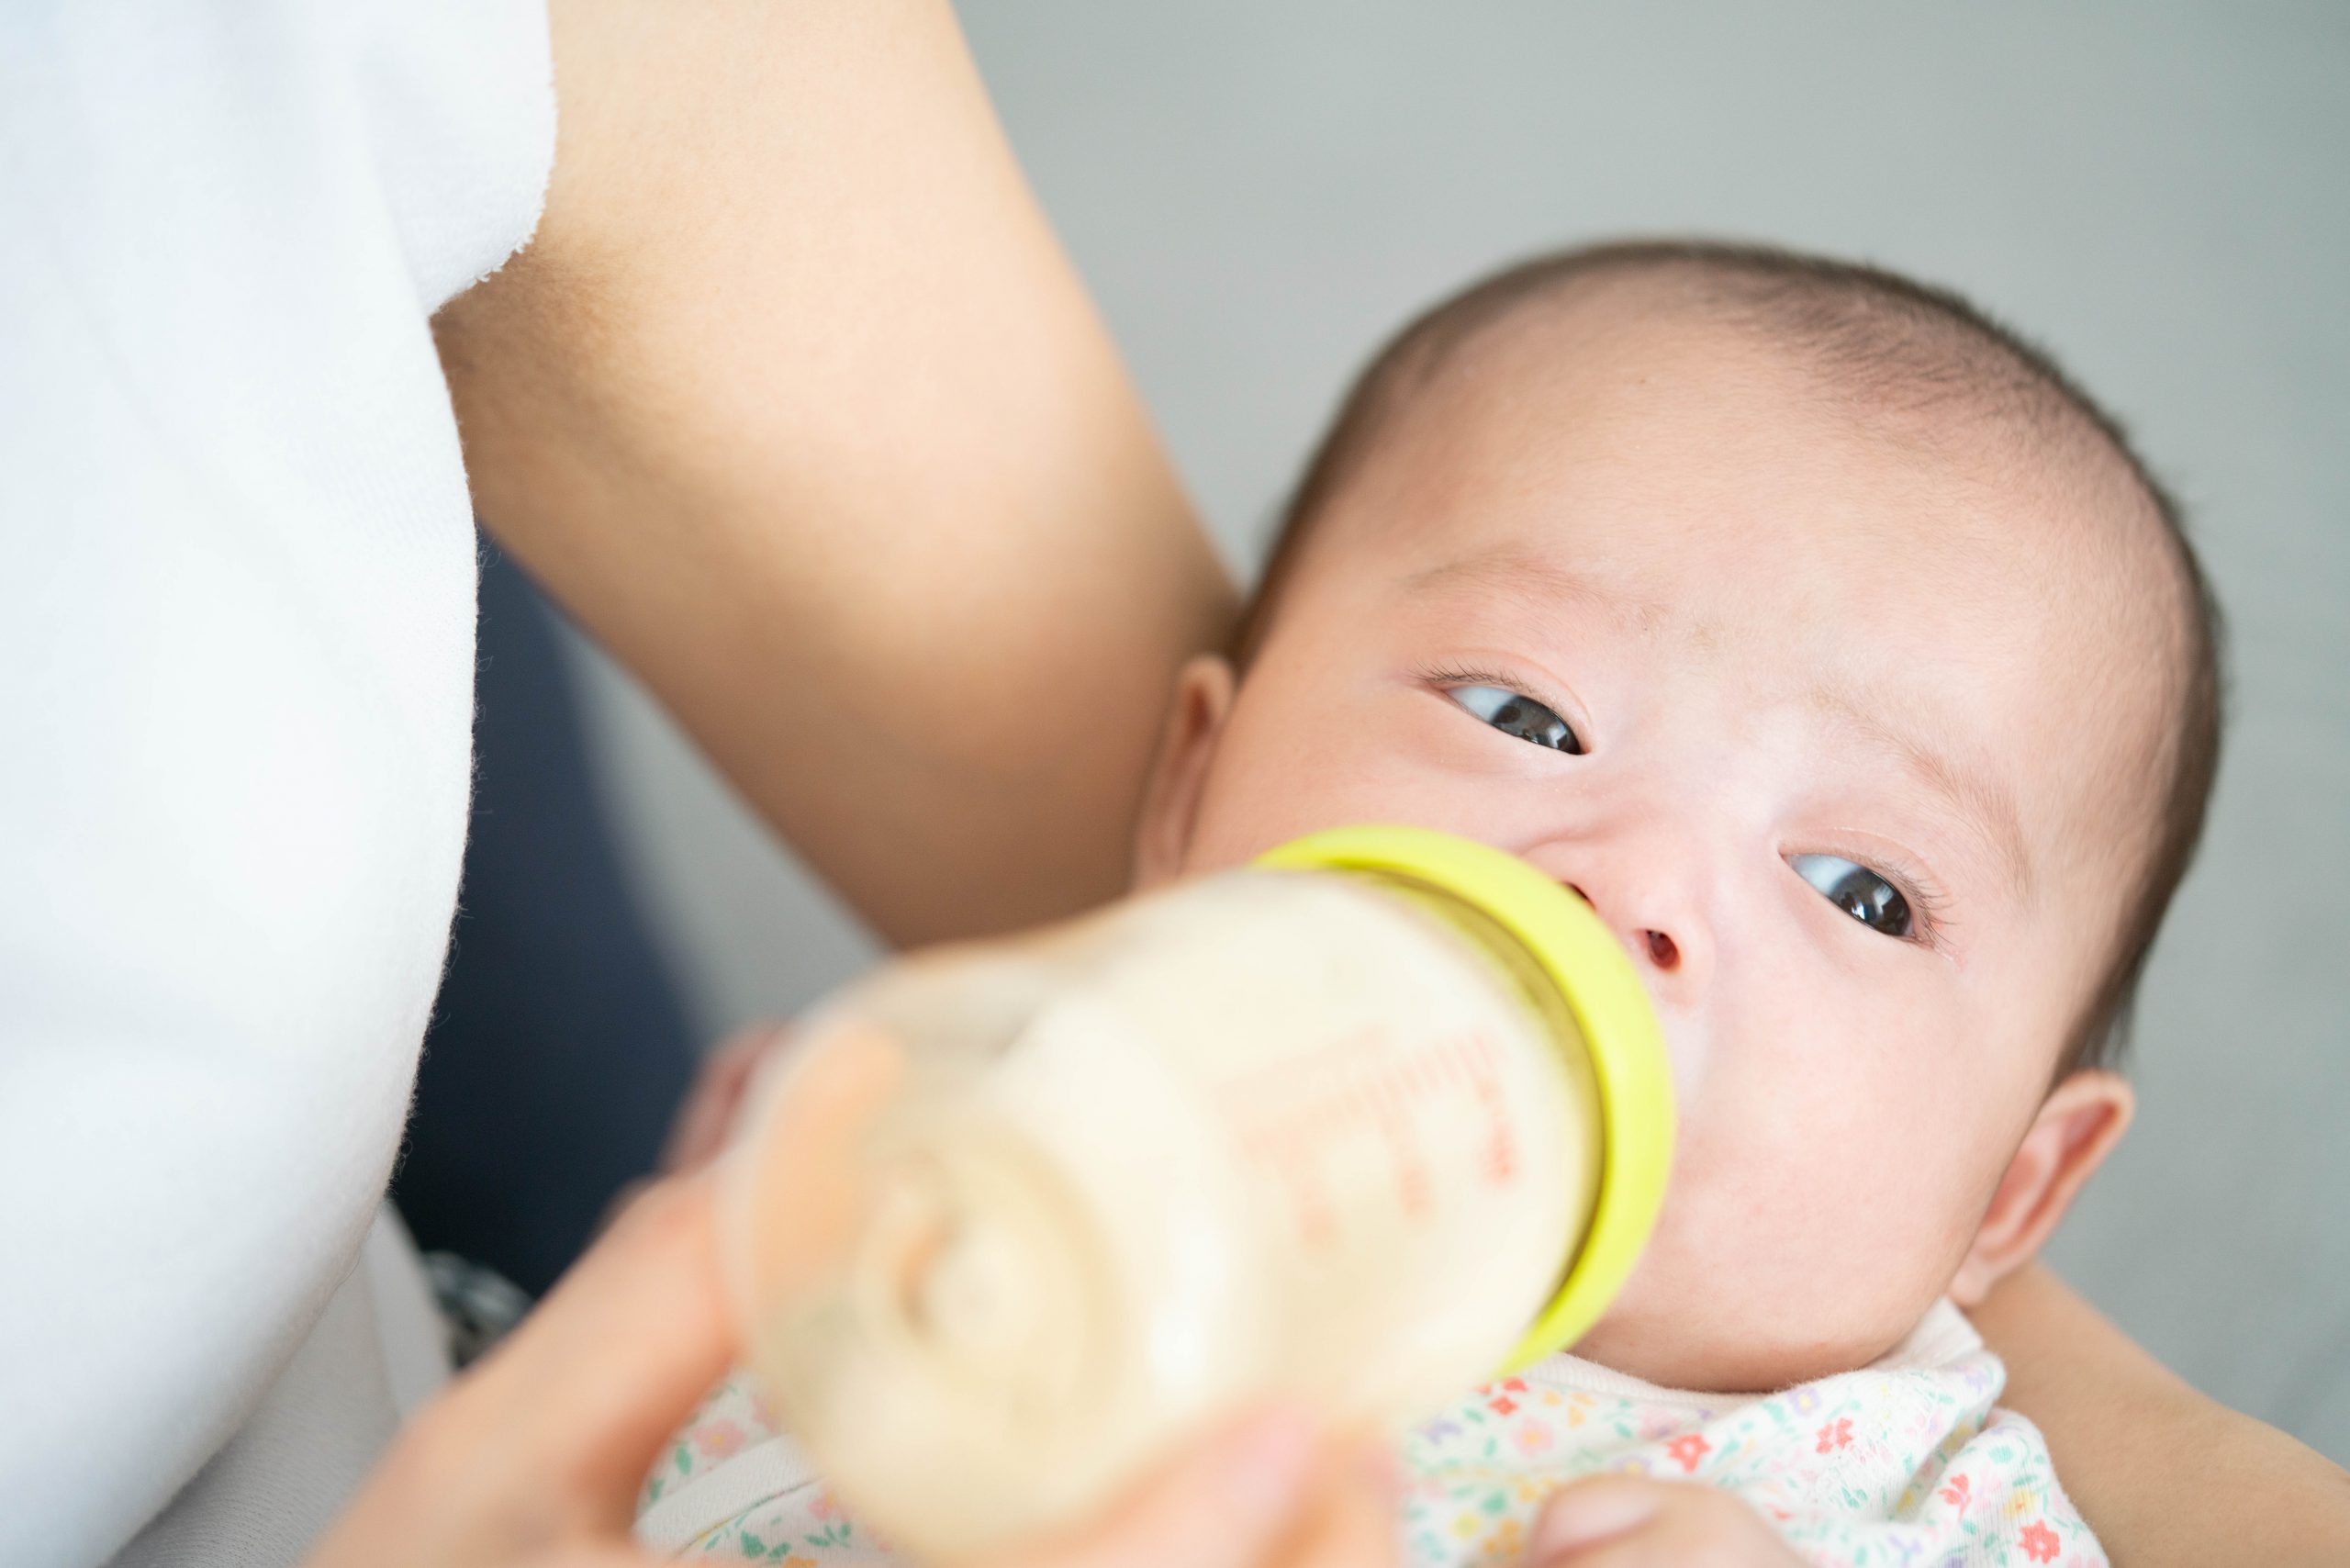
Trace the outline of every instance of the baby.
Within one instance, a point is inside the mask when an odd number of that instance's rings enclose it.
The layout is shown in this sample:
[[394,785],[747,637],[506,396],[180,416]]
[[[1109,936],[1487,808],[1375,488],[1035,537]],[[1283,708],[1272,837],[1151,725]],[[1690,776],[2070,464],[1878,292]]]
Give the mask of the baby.
[[[2140,968],[2199,834],[2217,753],[2216,613],[2170,507],[2109,420],[2046,361],[1953,298],[1873,270],[1740,246],[1631,243],[1545,258],[1483,282],[1411,323],[1362,375],[1309,469],[1232,657],[1198,659],[1181,675],[1138,834],[1138,884],[1232,866],[1307,830],[1369,821],[1426,824],[1503,846],[1582,894],[1623,939],[1661,1015],[1677,1074],[1682,1137],[1660,1226],[1625,1294],[1576,1350],[1470,1394],[1404,1439],[1405,1547],[1423,1564],[1514,1561],[1530,1517],[1567,1480],[1622,1469],[1729,1490],[1805,1560],[1830,1564],[2102,1562],[2030,1424],[1993,1407],[2004,1373],[1958,1313],[2034,1254],[2131,1120],[2132,1091],[2110,1068]],[[650,1485],[641,1529],[654,1543],[768,1557],[873,1554],[735,1382],[716,1394]]]

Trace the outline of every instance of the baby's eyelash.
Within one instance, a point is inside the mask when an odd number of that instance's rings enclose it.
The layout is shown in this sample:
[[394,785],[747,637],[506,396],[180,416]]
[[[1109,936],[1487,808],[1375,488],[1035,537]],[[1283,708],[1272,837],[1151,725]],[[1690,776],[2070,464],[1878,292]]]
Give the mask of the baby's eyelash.
[[1920,869],[1897,862],[1888,863],[1881,853],[1872,852],[1865,855],[1856,853],[1844,857],[1870,868],[1894,885],[1910,909],[1914,926],[1909,940],[1930,948],[1940,948],[1950,925],[1946,912],[1948,901],[1942,890]]
[[1460,665],[1447,664],[1425,666],[1418,672],[1421,679],[1432,685],[1447,688],[1481,685],[1499,688],[1540,704],[1562,718],[1569,718],[1569,710],[1560,700],[1535,689],[1522,678],[1494,670]]

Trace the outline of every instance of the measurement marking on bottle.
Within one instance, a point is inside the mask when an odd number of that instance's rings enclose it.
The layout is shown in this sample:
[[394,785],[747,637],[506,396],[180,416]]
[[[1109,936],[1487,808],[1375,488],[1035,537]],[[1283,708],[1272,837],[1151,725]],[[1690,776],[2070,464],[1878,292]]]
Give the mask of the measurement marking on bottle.
[[[1428,1224],[1439,1205],[1439,1194],[1465,1184],[1508,1185],[1521,1171],[1515,1117],[1502,1081],[1500,1047],[1485,1034],[1474,1030],[1414,1047],[1402,1046],[1382,1031],[1371,1029],[1266,1067],[1220,1086],[1216,1098],[1247,1157],[1284,1196],[1296,1239],[1310,1249],[1324,1249],[1338,1240],[1342,1184],[1367,1166],[1383,1173],[1397,1209],[1415,1225]],[[1366,1142],[1379,1150],[1366,1160]]]

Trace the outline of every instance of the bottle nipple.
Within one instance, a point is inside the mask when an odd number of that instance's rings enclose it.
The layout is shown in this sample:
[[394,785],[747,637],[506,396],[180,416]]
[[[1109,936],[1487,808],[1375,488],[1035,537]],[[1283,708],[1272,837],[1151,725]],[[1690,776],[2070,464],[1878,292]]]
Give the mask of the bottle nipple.
[[947,1126],[927,1128],[915,1146],[884,1158],[874,1176],[869,1223],[851,1271],[853,1294],[862,1299],[878,1350],[931,1366],[936,1375],[974,1392],[986,1388],[1007,1415],[1039,1415],[1080,1395],[1102,1325],[1099,1260],[1091,1254],[1091,1226],[1061,1199],[1049,1175],[1017,1146],[983,1127]]
[[1045,1304],[1035,1299],[1017,1239],[1008,1234],[1002,1216],[972,1211],[964,1195],[941,1183],[934,1168],[896,1171],[877,1201],[866,1269],[881,1291],[901,1330],[944,1357],[972,1360],[1015,1354],[1046,1326],[1035,1322]]

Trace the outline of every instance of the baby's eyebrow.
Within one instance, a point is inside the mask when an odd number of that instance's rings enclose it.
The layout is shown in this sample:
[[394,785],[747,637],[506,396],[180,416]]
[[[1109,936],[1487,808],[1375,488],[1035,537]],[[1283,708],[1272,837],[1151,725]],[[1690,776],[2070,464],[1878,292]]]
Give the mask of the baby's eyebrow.
[[1951,802],[1990,847],[2008,876],[2011,890],[2020,902],[2029,897],[2032,885],[2032,864],[2012,793],[2002,781],[1980,767],[1968,766],[1928,743],[1919,734],[1888,722],[1875,709],[1849,691],[1826,683],[1813,687],[1811,704],[1899,756],[1916,775]]
[[1564,566],[1522,547],[1505,545],[1421,570],[1404,581],[1404,591],[1414,594],[1460,586],[1480,586],[1501,590],[1540,609],[1566,599],[1644,630],[1653,629],[1662,619],[1661,610],[1640,602],[1628,602],[1621,593],[1604,587]]

